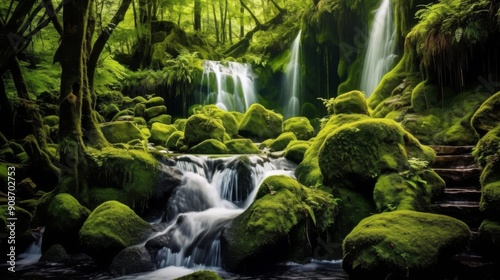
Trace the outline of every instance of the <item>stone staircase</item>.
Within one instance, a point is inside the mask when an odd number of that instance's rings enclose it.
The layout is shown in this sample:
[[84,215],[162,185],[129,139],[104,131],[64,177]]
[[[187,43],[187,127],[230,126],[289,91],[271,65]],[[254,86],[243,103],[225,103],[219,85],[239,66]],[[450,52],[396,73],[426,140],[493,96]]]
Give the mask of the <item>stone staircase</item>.
[[481,169],[477,166],[471,153],[474,146],[430,146],[436,151],[437,157],[431,168],[446,181],[446,187],[444,192],[435,202],[431,207],[432,212],[447,215],[464,221],[470,228],[474,234],[477,230],[482,220],[479,208],[479,203],[481,195],[481,188],[479,180],[481,173]]

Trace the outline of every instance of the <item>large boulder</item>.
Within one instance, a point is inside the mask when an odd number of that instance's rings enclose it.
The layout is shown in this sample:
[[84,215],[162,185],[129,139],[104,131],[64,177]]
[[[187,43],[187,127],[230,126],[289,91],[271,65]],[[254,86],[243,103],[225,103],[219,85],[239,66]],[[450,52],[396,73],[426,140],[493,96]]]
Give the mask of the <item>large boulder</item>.
[[204,106],[203,106],[200,112],[211,118],[214,118],[220,120],[225,129],[226,133],[231,137],[236,137],[238,134],[238,123],[236,119],[233,114],[222,109],[221,109],[215,105],[206,105]]
[[172,134],[177,131],[176,127],[173,125],[169,125],[158,122],[156,122],[152,124],[151,131],[151,136],[149,137],[149,141],[158,145],[163,145],[165,146],[167,141]]
[[390,274],[392,279],[405,279],[408,274],[414,279],[426,279],[430,275],[437,275],[440,266],[454,255],[464,249],[469,240],[471,232],[466,224],[448,216],[426,213],[404,210],[372,215],[361,221],[344,240],[343,247],[344,252],[343,265],[344,270],[350,275],[350,279],[386,279]]
[[117,277],[119,276],[137,273],[153,271],[154,267],[153,260],[149,251],[143,246],[131,246],[133,247],[128,247],[121,251],[113,260],[109,268],[113,276]]
[[314,129],[310,122],[307,118],[303,117],[293,117],[288,119],[283,122],[282,127],[283,132],[293,132],[298,140],[308,140],[314,136]]
[[208,139],[194,146],[188,150],[188,153],[195,154],[227,154],[230,152],[229,151],[225,144],[217,140],[213,139]]
[[108,201],[97,207],[90,215],[79,232],[79,237],[83,250],[93,258],[98,264],[110,264],[112,260],[119,252],[127,247],[131,246],[143,241],[152,234],[151,225],[143,220],[127,206],[117,201]]
[[291,141],[287,146],[284,153],[284,157],[289,160],[293,161],[294,163],[299,164],[303,161],[305,152],[307,151],[307,149],[311,146],[311,142],[302,140],[297,140],[295,141]]
[[356,90],[345,93],[341,94],[334,99],[333,104],[333,108],[334,114],[360,114],[369,115],[369,112],[367,102],[365,96],[362,92]]
[[276,151],[281,151],[285,149],[288,145],[291,142],[297,140],[297,139],[294,133],[292,132],[285,132],[281,134],[270,144],[270,146],[271,150]]
[[214,139],[223,143],[224,139],[225,129],[220,120],[214,119],[209,117],[202,114],[197,114],[188,118],[184,132],[185,136],[185,142],[190,148],[208,139]]
[[144,140],[144,136],[139,129],[133,122],[125,121],[117,121],[103,124],[100,127],[102,132],[104,136],[109,142],[114,144],[117,143],[127,143],[136,139],[140,140]]
[[500,92],[497,93],[488,98],[474,114],[471,119],[471,123],[475,131],[482,136],[486,134],[489,131],[500,125]]
[[418,140],[406,131],[397,123],[391,120],[377,119],[368,119],[341,126],[327,136],[320,150],[318,158],[320,168],[323,175],[325,184],[352,188],[371,195],[378,177],[383,174],[402,172],[410,168],[409,159],[413,157],[431,164],[435,157],[434,151],[429,147],[421,145]]
[[275,138],[281,134],[282,130],[283,117],[280,115],[270,110],[268,110],[261,105],[257,103],[251,105],[244,115],[239,125],[239,134],[245,137],[253,139],[253,140],[262,141],[269,138]]
[[247,271],[264,268],[294,256],[303,260],[306,256],[296,256],[297,251],[307,251],[308,245],[303,238],[308,234],[297,235],[296,231],[302,229],[307,218],[313,220],[309,225],[322,232],[333,223],[336,207],[336,203],[332,196],[320,190],[306,188],[290,177],[280,175],[267,177],[260,186],[254,202],[243,213],[233,220],[231,224],[223,233],[221,240],[223,262],[228,270],[235,271]]
[[55,244],[60,244],[69,252],[73,252],[77,251],[79,247],[78,236],[80,230],[90,213],[90,210],[83,206],[72,196],[66,193],[59,193],[51,201],[46,211],[46,227],[43,235],[42,252],[44,252]]

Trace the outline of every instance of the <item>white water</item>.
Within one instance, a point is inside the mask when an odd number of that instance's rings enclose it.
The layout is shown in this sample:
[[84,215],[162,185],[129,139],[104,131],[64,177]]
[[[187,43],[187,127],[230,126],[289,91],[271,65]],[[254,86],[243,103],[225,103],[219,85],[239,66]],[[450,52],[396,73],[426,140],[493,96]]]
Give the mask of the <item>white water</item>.
[[376,12],[370,33],[368,47],[364,62],[360,88],[368,98],[372,94],[385,74],[390,70],[396,57],[395,53],[396,45],[396,30],[393,18],[392,6],[390,0],[382,0],[381,4]]
[[301,34],[300,30],[296,38],[293,42],[290,52],[290,59],[285,69],[285,75],[282,89],[283,93],[282,94],[284,102],[283,104],[284,112],[284,117],[287,118],[299,115],[300,111],[301,90],[300,73],[300,52]]
[[245,112],[250,105],[257,102],[257,97],[255,92],[254,75],[250,64],[245,64],[234,62],[221,63],[220,61],[205,61],[203,65],[204,69],[201,84],[206,84],[207,88],[205,104],[215,104],[219,107],[227,111],[234,111]]
[[162,232],[151,238],[168,237],[168,244],[159,250],[156,256],[155,263],[157,269],[173,266],[197,269],[222,266],[220,242],[220,236],[223,230],[232,220],[243,212],[253,201],[259,185],[266,176],[281,174],[293,176],[294,165],[282,160],[270,160],[257,156],[237,156],[225,158],[212,159],[207,157],[196,157],[188,155],[178,157],[176,167],[184,172],[182,183],[170,197],[164,219],[169,222],[169,226]]

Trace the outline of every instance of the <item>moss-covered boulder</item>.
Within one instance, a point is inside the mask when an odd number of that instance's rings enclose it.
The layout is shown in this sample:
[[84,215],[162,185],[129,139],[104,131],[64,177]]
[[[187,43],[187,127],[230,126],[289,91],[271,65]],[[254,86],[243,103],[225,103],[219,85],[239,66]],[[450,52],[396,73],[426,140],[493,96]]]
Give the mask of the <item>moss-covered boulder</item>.
[[270,147],[272,151],[281,151],[285,149],[291,141],[293,141],[298,140],[293,132],[285,132],[281,134],[271,143]]
[[488,256],[498,260],[500,257],[498,253],[500,249],[500,221],[496,221],[485,219],[487,220],[483,220],[478,230],[478,239],[480,239],[482,252]]
[[488,98],[472,116],[471,123],[476,132],[483,136],[489,131],[500,125],[500,92],[497,93]]
[[318,157],[319,165],[326,185],[331,185],[354,188],[370,195],[378,177],[383,174],[390,173],[396,173],[408,170],[410,166],[408,161],[411,157],[432,163],[435,156],[434,151],[429,147],[421,145],[418,140],[406,131],[397,123],[391,120],[373,119],[368,119],[341,126],[326,137]]
[[282,130],[283,117],[276,113],[263,107],[262,105],[256,103],[251,105],[244,115],[243,118],[239,124],[239,134],[245,137],[253,139],[258,141],[262,141],[269,138],[275,138],[281,134]]
[[411,94],[411,106],[413,110],[417,113],[421,113],[431,108],[438,107],[440,102],[441,92],[437,85],[430,83],[426,81],[423,81],[416,86],[413,90]]
[[289,160],[293,161],[294,163],[299,164],[301,163],[304,157],[304,155],[307,150],[311,145],[311,142],[302,140],[298,140],[294,141],[291,141],[288,145],[285,150],[284,157]]
[[[54,115],[50,115],[43,118],[43,123],[51,127],[55,126],[59,124],[59,116]],[[115,113],[117,113],[116,111]]]
[[334,114],[360,114],[369,115],[369,112],[367,102],[365,96],[362,92],[355,90],[356,91],[351,91],[340,95],[334,99],[333,108]]
[[302,117],[293,117],[284,121],[282,127],[282,131],[285,132],[293,132],[298,140],[308,140],[314,136],[314,129],[310,122],[308,118]]
[[150,120],[161,115],[166,114],[167,114],[167,110],[166,106],[162,105],[160,106],[156,106],[148,108],[144,111],[144,118],[149,121]]
[[424,276],[433,275],[440,269],[440,265],[448,260],[455,254],[464,249],[468,242],[471,234],[467,225],[461,221],[448,216],[404,210],[372,215],[361,221],[344,240],[343,247],[344,252],[343,265],[344,270],[354,279],[387,279],[388,274],[397,279],[407,279],[402,277],[409,275],[414,279],[424,279]]
[[166,148],[170,150],[174,150],[178,147],[176,145],[178,141],[180,138],[184,138],[184,132],[182,131],[175,131],[175,132],[171,134],[166,143]]
[[[250,271],[254,269],[260,269],[271,266],[277,262],[296,256],[295,250],[303,251],[308,245],[304,240],[306,234],[301,235],[302,239],[292,233],[302,228],[307,219],[314,221],[308,225],[322,232],[333,223],[336,207],[336,203],[332,196],[319,190],[306,188],[290,177],[282,176],[268,176],[260,186],[254,202],[243,213],[233,220],[231,224],[223,233],[221,241],[223,262],[228,270],[235,271]],[[302,255],[302,260],[307,256]]]
[[157,144],[158,145],[166,145],[166,143],[170,136],[176,131],[177,131],[176,127],[173,125],[168,125],[158,122],[156,122],[152,124],[151,131],[151,135],[148,140],[153,143]]
[[230,154],[258,154],[261,152],[260,151],[256,145],[249,139],[232,139],[234,140],[227,141],[224,143],[228,149]]
[[205,114],[206,116],[220,120],[225,129],[226,133],[231,137],[236,137],[238,134],[238,123],[236,119],[232,113],[221,109],[215,105],[204,105],[201,110],[200,113]]
[[134,245],[144,240],[150,236],[152,232],[150,224],[144,221],[138,216],[127,206],[116,201],[108,201],[97,207],[90,215],[83,225],[79,233],[80,240],[83,250],[93,258],[98,264],[109,264],[112,260],[119,252],[127,247]]
[[217,140],[213,139],[207,139],[196,145],[192,147],[188,150],[188,153],[195,154],[227,154],[230,152],[229,151],[225,144]]
[[214,139],[220,142],[224,141],[225,128],[220,121],[209,117],[202,114],[197,114],[188,118],[184,132],[185,136],[185,142],[190,148],[200,143],[205,140],[210,139]]
[[65,247],[60,244],[54,244],[43,253],[39,260],[39,262],[44,263],[66,263],[70,261],[70,256],[65,248]]
[[132,118],[133,120],[134,112],[132,109],[124,109],[115,114],[111,120],[113,122],[120,120],[124,121],[122,120],[125,118],[127,119]]
[[144,105],[148,108],[159,106],[161,106],[165,105],[165,102],[163,98],[158,96],[156,96],[149,99],[148,100],[143,102]]
[[151,125],[157,122],[168,125],[171,124],[172,117],[171,116],[166,114],[163,114],[159,116],[153,118],[148,121],[148,125]]
[[109,122],[111,123],[102,124],[100,127],[103,134],[106,139],[111,143],[127,143],[133,140],[144,140],[145,138],[139,129],[133,122],[121,121]]
[[144,246],[131,246],[133,247],[128,247],[121,251],[119,253],[113,260],[109,268],[112,275],[116,277],[130,274],[153,271],[155,267],[150,253]]
[[175,279],[178,280],[222,280],[222,279],[216,272],[207,270],[203,270],[201,271],[197,271],[193,273],[177,278]]
[[303,160],[296,169],[295,174],[299,182],[307,186],[314,186],[323,184],[323,176],[319,167],[318,157],[322,146],[327,136],[342,125],[369,118],[368,116],[360,114],[342,114],[340,115],[335,115],[330,118],[322,129],[321,129],[309,148],[305,152]]
[[90,213],[88,209],[80,204],[74,197],[66,193],[59,193],[51,201],[46,211],[46,226],[43,237],[42,248],[42,252],[44,252],[55,244],[60,244],[69,252],[75,252],[79,249],[78,235],[80,230]]
[[174,122],[174,124],[179,131],[184,131],[185,127],[186,127],[187,119],[183,118],[181,119],[176,119]]

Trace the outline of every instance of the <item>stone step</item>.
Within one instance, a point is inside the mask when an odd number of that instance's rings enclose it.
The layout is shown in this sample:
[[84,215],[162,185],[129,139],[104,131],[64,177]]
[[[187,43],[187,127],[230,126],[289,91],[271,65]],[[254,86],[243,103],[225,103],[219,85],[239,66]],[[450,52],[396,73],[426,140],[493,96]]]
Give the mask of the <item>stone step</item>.
[[433,168],[434,171],[445,181],[447,186],[453,186],[474,185],[480,185],[479,180],[481,173],[481,169],[477,167],[471,167],[467,168]]
[[481,195],[481,189],[479,188],[452,188],[446,187],[443,194],[439,196],[438,200],[443,201],[480,201]]
[[464,146],[456,146],[436,145],[431,145],[428,147],[430,147],[435,151],[437,155],[449,155],[466,154],[470,154],[475,146],[468,146],[470,145]]
[[431,167],[434,168],[471,168],[478,167],[475,162],[474,157],[470,154],[464,154],[462,155],[439,155],[436,157],[434,162]]
[[465,223],[471,228],[478,228],[482,220],[479,208],[479,201],[437,201],[431,206],[431,210],[433,213],[445,215],[461,220]]

